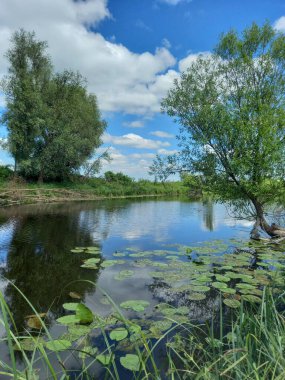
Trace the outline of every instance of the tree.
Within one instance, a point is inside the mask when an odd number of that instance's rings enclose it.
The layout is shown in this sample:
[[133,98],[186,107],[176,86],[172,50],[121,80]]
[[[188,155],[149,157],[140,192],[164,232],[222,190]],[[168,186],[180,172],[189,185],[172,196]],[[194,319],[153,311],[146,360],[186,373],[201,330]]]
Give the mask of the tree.
[[27,178],[37,178],[41,180],[62,180],[67,178],[75,172],[79,170],[84,163],[93,156],[94,150],[101,145],[101,137],[106,127],[106,123],[101,118],[97,103],[96,96],[87,92],[86,82],[80,74],[65,70],[63,73],[53,73],[50,60],[44,51],[48,45],[44,42],[38,42],[35,38],[35,34],[21,30],[15,33],[12,39],[12,46],[7,55],[10,65],[9,74],[5,81],[4,89],[8,100],[7,109],[3,119],[9,131],[8,139],[10,151],[18,164],[19,172]]
[[6,111],[3,116],[3,122],[7,127],[9,135],[8,140],[8,148],[15,160],[15,172],[19,162],[29,157],[34,144],[34,140],[39,134],[42,127],[45,123],[44,116],[44,107],[42,95],[49,83],[52,67],[50,59],[45,52],[47,45],[45,42],[37,41],[34,33],[25,32],[22,28],[19,32],[15,32],[11,40],[12,47],[6,52],[6,57],[10,64],[7,77],[2,81],[2,87],[6,97],[7,104]]
[[268,202],[276,200],[284,188],[285,160],[284,137],[285,115],[285,36],[276,32],[268,23],[260,27],[255,24],[248,28],[239,36],[237,32],[233,31],[223,35],[211,56],[200,56],[176,82],[162,103],[162,110],[177,120],[181,127],[179,136],[181,149],[180,158],[188,170],[202,175],[221,200],[232,199],[242,199],[253,206],[257,226],[259,226],[271,236],[284,235],[285,231],[274,224],[270,226],[265,219],[264,207]]

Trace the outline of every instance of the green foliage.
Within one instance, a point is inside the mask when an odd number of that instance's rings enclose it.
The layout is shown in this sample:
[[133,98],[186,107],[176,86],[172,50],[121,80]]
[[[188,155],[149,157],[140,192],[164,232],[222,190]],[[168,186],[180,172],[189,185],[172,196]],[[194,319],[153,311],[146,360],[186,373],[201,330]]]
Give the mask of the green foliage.
[[285,162],[284,136],[285,116],[285,99],[283,95],[285,90],[285,37],[274,30],[268,23],[260,27],[254,24],[239,36],[234,30],[223,35],[215,49],[213,55],[201,56],[191,64],[187,71],[181,74],[180,80],[176,80],[173,87],[163,101],[162,106],[164,111],[179,122],[181,129],[179,138],[182,149],[179,155],[180,166],[204,177],[209,188],[217,193],[221,199],[243,198],[251,201],[256,206],[261,206],[270,199],[276,199],[278,193],[283,191],[284,166]]
[[0,165],[0,180],[7,180],[11,178],[13,174],[13,170],[8,166],[10,165]]
[[95,95],[88,94],[85,81],[80,74],[65,70],[63,73],[53,73],[51,62],[45,51],[47,46],[45,42],[37,41],[34,33],[29,33],[21,30],[13,35],[12,46],[8,52],[7,57],[10,65],[9,74],[5,79],[3,87],[7,100],[7,109],[3,117],[3,121],[6,125],[9,133],[8,140],[8,146],[11,153],[14,157],[21,173],[27,178],[38,178],[42,180],[63,180],[78,170],[93,154],[95,149],[101,145],[100,138],[105,129],[106,125],[101,119]]

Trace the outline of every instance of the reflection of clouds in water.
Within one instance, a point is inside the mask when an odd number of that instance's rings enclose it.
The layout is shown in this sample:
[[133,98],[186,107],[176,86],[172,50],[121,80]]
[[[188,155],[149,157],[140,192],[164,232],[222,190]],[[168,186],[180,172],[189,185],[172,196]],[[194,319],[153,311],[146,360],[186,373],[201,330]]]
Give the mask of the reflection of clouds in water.
[[9,219],[7,223],[2,224],[0,227],[0,267],[5,267],[7,260],[7,253],[10,246],[12,240],[15,227],[15,221],[10,219]]

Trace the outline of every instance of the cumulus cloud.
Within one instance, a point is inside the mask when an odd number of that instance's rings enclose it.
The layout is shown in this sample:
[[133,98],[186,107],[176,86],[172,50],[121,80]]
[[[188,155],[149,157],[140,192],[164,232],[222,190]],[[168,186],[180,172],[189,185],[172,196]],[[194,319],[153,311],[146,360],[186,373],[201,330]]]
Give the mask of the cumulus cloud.
[[7,63],[2,56],[9,46],[9,40],[13,32],[21,27],[27,30],[34,30],[39,39],[48,41],[50,54],[53,59],[56,71],[66,68],[79,71],[87,78],[89,85],[89,90],[97,94],[100,108],[104,111],[121,111],[134,114],[150,114],[160,111],[160,105],[161,97],[165,95],[165,90],[172,84],[173,70],[168,70],[177,62],[165,46],[159,47],[153,52],[146,52],[139,54],[134,53],[121,44],[106,40],[100,33],[94,32],[94,28],[103,20],[112,17],[107,7],[107,0],[87,0],[83,1],[59,0],[0,0],[0,36],[1,40],[0,53],[0,76],[7,71]]
[[139,135],[131,133],[125,135],[119,136],[114,136],[107,133],[103,135],[103,139],[104,143],[109,143],[114,145],[125,146],[133,148],[146,149],[158,149],[162,147],[165,147],[170,146],[170,143],[157,140],[146,139]]
[[208,57],[210,57],[211,53],[212,52],[206,51],[202,51],[204,52],[199,52],[194,54],[190,54],[186,57],[184,59],[180,60],[178,65],[180,73],[181,72],[187,71],[187,70],[192,63],[196,61],[199,56]]
[[281,17],[275,21],[274,26],[275,29],[282,32],[285,32],[285,16],[283,16]]
[[175,136],[167,132],[161,131],[153,131],[151,132],[150,133],[150,134],[156,136],[156,137],[165,138],[171,138],[175,137]]
[[160,149],[156,152],[160,155],[172,155],[178,153],[178,150],[170,150],[164,149]]
[[125,122],[124,121],[123,126],[133,128],[143,128],[144,126],[144,122],[141,120],[136,120],[129,122]]
[[112,160],[108,163],[109,162],[103,162],[101,173],[103,173],[110,170],[114,172],[123,172],[128,175],[136,179],[149,177],[148,172],[153,159],[155,158],[155,153],[142,153],[124,154],[112,145],[109,149],[109,154]]

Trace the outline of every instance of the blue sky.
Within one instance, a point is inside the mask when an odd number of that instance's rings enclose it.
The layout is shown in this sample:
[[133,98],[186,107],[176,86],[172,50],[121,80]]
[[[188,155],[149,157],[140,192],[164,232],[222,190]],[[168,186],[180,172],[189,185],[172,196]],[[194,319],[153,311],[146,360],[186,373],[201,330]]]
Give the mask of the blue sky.
[[[267,20],[279,30],[285,31],[285,0],[108,0],[24,0],[0,0],[0,78],[4,75],[7,69],[7,63],[3,56],[9,45],[9,38],[13,32],[21,27],[27,30],[34,30],[39,38],[48,42],[49,50],[56,70],[60,71],[66,68],[80,71],[87,79],[90,92],[96,93],[102,113],[108,124],[108,128],[104,137],[104,147],[108,147],[113,160],[110,164],[104,166],[103,170],[122,171],[136,178],[147,177],[148,167],[157,153],[164,155],[178,150],[175,136],[178,132],[178,126],[168,117],[160,114],[160,102],[173,82],[198,54],[210,52],[216,44],[221,33],[233,28],[241,31],[254,21],[261,24]],[[4,163],[12,162],[6,152],[0,150],[0,160]],[[4,98],[0,98],[0,104],[3,110],[5,106]],[[3,138],[7,133],[2,126],[0,133]]]

